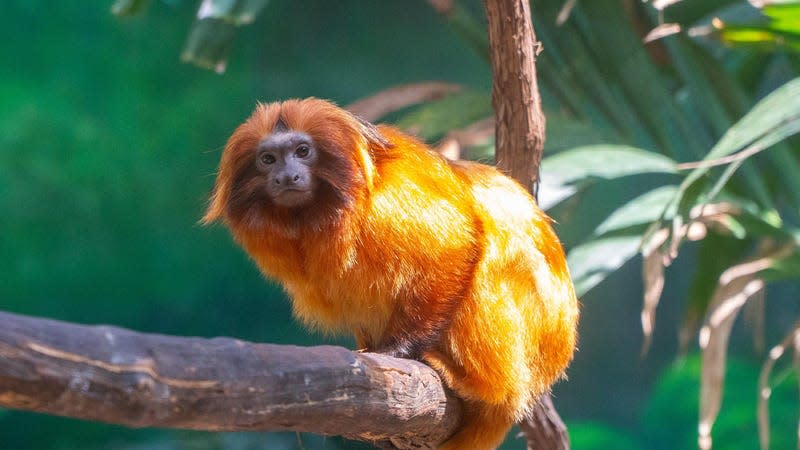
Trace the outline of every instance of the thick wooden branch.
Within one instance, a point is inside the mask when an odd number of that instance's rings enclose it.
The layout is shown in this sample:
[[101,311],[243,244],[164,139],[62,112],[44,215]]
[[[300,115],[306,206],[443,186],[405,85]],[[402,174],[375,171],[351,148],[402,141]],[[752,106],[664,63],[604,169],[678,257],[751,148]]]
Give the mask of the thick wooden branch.
[[410,448],[429,448],[449,437],[460,419],[460,401],[445,390],[437,373],[422,363],[375,354],[354,352],[336,346],[302,347],[251,343],[229,338],[187,338],[139,333],[113,326],[85,326],[0,312],[0,406],[137,427],[156,427],[224,431],[258,430],[263,431],[304,431],[376,442],[383,447]]

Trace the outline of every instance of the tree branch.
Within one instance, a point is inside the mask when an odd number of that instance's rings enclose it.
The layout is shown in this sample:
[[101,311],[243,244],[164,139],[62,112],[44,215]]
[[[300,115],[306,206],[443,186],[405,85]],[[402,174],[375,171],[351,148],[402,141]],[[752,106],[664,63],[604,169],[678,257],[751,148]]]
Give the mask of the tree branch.
[[454,432],[461,415],[460,401],[446,390],[436,372],[422,363],[369,353],[357,353],[336,346],[300,347],[251,343],[229,338],[189,338],[139,333],[113,326],[85,326],[0,312],[0,406],[137,427],[151,426],[218,431],[305,431],[374,442],[387,448],[431,448]]

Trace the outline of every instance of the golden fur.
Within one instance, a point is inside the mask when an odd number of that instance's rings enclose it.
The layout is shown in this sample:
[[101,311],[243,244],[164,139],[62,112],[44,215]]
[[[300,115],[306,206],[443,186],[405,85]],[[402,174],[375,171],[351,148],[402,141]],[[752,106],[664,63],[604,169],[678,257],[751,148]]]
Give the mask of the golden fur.
[[[475,163],[447,161],[418,141],[393,128],[368,124],[327,102],[314,98],[259,105],[251,117],[235,131],[224,150],[213,195],[204,222],[222,219],[265,275],[280,282],[293,300],[294,313],[303,323],[326,331],[353,333],[360,348],[422,358],[442,375],[443,379],[465,402],[465,418],[458,432],[441,449],[490,449],[500,444],[511,425],[521,419],[563,373],[574,353],[578,307],[562,249],[548,219],[522,187],[493,168]],[[258,194],[258,180],[251,170],[254,148],[272,132],[279,118],[291,129],[308,134],[323,155],[313,173],[322,181],[311,206],[283,209]]]

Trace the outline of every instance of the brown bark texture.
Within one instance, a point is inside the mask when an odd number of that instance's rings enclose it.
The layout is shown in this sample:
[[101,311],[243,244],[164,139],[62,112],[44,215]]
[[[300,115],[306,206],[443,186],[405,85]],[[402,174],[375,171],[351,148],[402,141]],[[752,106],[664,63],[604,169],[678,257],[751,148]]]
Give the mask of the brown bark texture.
[[541,101],[536,80],[535,59],[537,44],[532,24],[529,0],[484,0],[487,15],[491,65],[493,75],[492,102],[495,113],[496,131],[496,166],[522,184],[530,190],[538,180],[539,169],[545,137],[545,118],[541,109]]
[[552,402],[550,395],[544,395],[540,399],[536,407],[529,416],[519,423],[521,433],[527,441],[527,450],[569,450],[570,446],[569,438],[566,426],[561,419]]
[[359,353],[335,346],[299,347],[251,343],[229,338],[210,339],[139,333],[113,326],[87,326],[0,312],[0,406],[137,427],[160,427],[220,431],[304,431],[374,442],[385,448],[431,448],[452,434],[460,417],[460,401],[445,390],[437,373],[422,363],[369,353]]
[[[496,164],[500,169],[514,178],[536,195],[538,188],[539,170],[545,139],[545,118],[541,108],[541,100],[537,83],[535,65],[536,51],[539,47],[533,27],[529,0],[483,0],[487,16],[491,63],[493,75],[492,100],[495,116],[495,132]],[[550,394],[541,397],[533,412],[520,425],[529,450],[566,450],[570,447],[567,429],[553,405]]]

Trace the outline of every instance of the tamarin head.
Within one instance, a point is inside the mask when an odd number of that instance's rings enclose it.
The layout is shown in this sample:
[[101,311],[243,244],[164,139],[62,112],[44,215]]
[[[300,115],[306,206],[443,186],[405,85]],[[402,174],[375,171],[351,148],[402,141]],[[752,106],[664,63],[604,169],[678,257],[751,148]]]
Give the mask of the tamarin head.
[[216,183],[210,205],[203,219],[205,224],[221,218],[231,225],[253,227],[278,224],[288,225],[292,222],[318,225],[334,220],[366,196],[372,185],[375,170],[371,154],[389,145],[375,127],[326,101],[310,98],[258,105],[250,117],[233,133],[224,150]]

